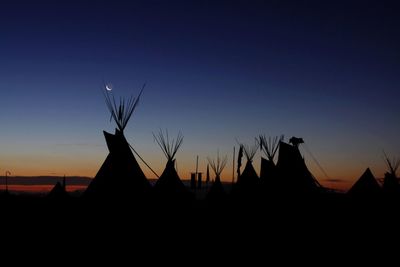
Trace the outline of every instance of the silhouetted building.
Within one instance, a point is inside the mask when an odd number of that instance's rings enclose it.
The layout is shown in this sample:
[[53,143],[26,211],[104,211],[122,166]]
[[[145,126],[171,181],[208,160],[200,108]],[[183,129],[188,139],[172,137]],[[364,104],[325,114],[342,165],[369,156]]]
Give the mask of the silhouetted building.
[[197,176],[198,184],[198,189],[201,189],[202,185],[202,173],[200,173],[202,172],[198,173],[198,178]]
[[196,188],[196,173],[191,173],[190,188],[193,190],[197,189]]

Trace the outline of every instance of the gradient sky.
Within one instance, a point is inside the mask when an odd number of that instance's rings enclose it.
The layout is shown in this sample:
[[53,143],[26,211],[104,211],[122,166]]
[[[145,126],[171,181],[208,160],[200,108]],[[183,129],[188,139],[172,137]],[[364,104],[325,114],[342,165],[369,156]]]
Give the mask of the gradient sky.
[[[304,149],[302,151],[311,170],[322,183],[335,187],[348,187],[369,166],[377,177],[382,177],[385,169],[382,150],[393,156],[400,154],[400,103],[400,9],[394,3],[382,1],[132,1],[61,1],[26,3],[19,1],[2,1],[0,12],[0,100],[0,173],[9,170],[15,175],[83,175],[94,176],[108,153],[101,130],[114,131],[101,91],[103,81],[113,84],[115,95],[137,94],[144,81],[148,84],[139,105],[125,132],[127,139],[159,174],[164,168],[165,158],[153,140],[152,132],[167,128],[172,135],[181,130],[185,137],[183,145],[177,156],[178,170],[183,179],[195,168],[195,156],[200,155],[200,171],[205,170],[207,156],[215,156],[218,150],[231,158],[223,175],[224,179],[231,180],[232,149],[237,140],[250,144],[259,133],[303,137],[308,147],[331,178],[345,180],[337,183],[329,183]],[[257,171],[261,154],[256,154],[255,164]],[[139,162],[147,175],[153,177],[143,164]]]

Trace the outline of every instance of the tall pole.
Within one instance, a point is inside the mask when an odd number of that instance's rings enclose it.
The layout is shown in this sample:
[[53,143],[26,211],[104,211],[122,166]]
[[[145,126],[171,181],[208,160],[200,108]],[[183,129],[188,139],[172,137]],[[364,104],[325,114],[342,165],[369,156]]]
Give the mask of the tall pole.
[[232,177],[232,184],[234,184],[235,169],[235,145],[233,148],[233,162]]
[[198,161],[199,157],[197,154],[196,161],[196,170],[195,175],[194,188],[196,191],[197,186],[198,176]]
[[199,157],[197,154],[196,161],[196,178],[197,180],[198,170],[198,161]]

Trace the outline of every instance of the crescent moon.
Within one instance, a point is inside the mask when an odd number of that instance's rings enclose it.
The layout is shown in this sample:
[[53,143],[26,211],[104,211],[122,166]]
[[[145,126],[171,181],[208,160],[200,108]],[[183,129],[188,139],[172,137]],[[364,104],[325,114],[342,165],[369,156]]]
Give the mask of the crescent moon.
[[105,86],[105,87],[107,91],[112,91],[112,87],[108,85]]

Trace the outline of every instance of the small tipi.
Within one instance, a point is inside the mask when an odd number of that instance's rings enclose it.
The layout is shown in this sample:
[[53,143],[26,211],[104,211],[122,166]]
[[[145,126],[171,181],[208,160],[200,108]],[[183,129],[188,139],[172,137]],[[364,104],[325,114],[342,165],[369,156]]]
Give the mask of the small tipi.
[[209,191],[206,196],[207,200],[214,201],[218,201],[223,199],[226,195],[226,193],[223,187],[220,176],[227,163],[227,156],[223,157],[222,160],[219,156],[219,152],[216,160],[209,158],[208,159],[209,165],[212,169],[215,175],[215,179]]
[[107,86],[104,90],[104,94],[107,107],[111,113],[111,117],[117,125],[117,127],[114,134],[103,131],[105,137],[109,153],[105,161],[85,192],[83,196],[93,198],[101,198],[109,200],[125,198],[140,198],[148,194],[151,189],[151,186],[140,167],[133,154],[130,145],[124,135],[124,131],[133,113],[139,102],[140,97],[143,91],[143,87],[137,98],[131,96],[128,100],[121,97],[118,106],[111,91]]
[[66,177],[64,176],[62,184],[58,181],[56,184],[52,189],[47,196],[47,197],[51,199],[64,200],[70,197],[66,190]]
[[400,160],[395,158],[391,159],[385,154],[384,153],[386,163],[388,168],[388,172],[385,173],[382,190],[386,193],[384,194],[397,195],[400,193],[399,182],[398,178],[396,174],[397,170],[398,169],[400,164]]
[[154,186],[154,191],[157,198],[173,200],[183,200],[182,198],[188,197],[190,194],[189,190],[186,187],[181,180],[175,168],[175,157],[177,152],[182,144],[183,140],[183,136],[180,132],[176,139],[170,140],[169,136],[168,131],[164,133],[161,129],[158,135],[153,134],[155,140],[160,147],[167,159],[166,167],[161,175],[156,182]]
[[266,158],[261,157],[261,162],[260,177],[262,184],[270,183],[276,180],[276,165],[274,161],[275,156],[279,148],[279,144],[283,139],[283,135],[279,137],[277,136],[273,137],[268,137],[268,138],[264,135],[260,135],[258,139],[260,150],[265,154]]
[[357,181],[351,188],[348,192],[349,195],[356,196],[375,196],[380,194],[381,193],[381,189],[377,181],[369,168],[367,168],[360,178]]
[[251,146],[247,146],[243,145],[243,150],[246,157],[247,161],[246,165],[243,171],[240,175],[238,179],[237,184],[244,187],[251,187],[259,185],[260,180],[252,164],[253,160],[258,148],[258,145]]
[[241,149],[246,157],[247,161],[244,169],[242,173],[240,173],[237,182],[233,185],[232,190],[232,194],[234,197],[238,197],[242,199],[253,199],[259,196],[259,192],[260,180],[253,166],[252,162],[258,148],[257,144],[253,146],[247,146],[241,145]]

